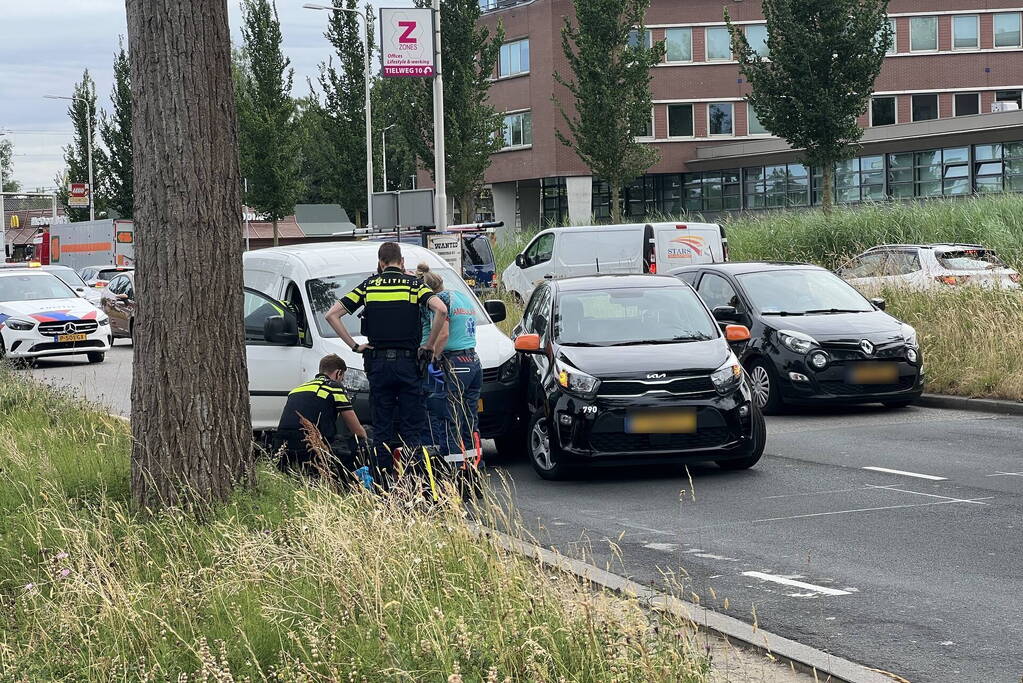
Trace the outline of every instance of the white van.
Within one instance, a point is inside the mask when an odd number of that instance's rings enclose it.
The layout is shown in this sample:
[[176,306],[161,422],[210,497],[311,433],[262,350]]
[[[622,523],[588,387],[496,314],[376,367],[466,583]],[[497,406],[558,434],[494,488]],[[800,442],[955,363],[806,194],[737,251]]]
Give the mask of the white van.
[[[331,352],[341,356],[349,367],[344,379],[362,423],[372,424],[368,401],[368,384],[361,355],[355,353],[339,339],[323,317],[333,304],[376,270],[379,243],[351,242],[278,247],[251,251],[244,253],[245,331],[253,431],[271,431],[277,427],[289,391],[316,375],[320,359]],[[505,317],[502,302],[489,302],[484,306],[443,259],[428,249],[403,243],[401,249],[408,269],[424,261],[444,279],[446,289],[461,291],[476,303],[477,349],[483,369],[480,426],[481,437],[496,439],[499,450],[520,448],[517,419],[518,358],[511,340],[494,325]],[[365,342],[358,316],[346,316],[343,320],[358,341]]]
[[550,228],[539,233],[503,272],[502,281],[505,288],[518,296],[522,302],[527,301],[536,285],[544,280],[602,273],[653,273],[672,274],[673,269],[695,264],[716,263],[727,261],[727,241],[723,227],[718,224],[665,222],[648,224],[625,224]]

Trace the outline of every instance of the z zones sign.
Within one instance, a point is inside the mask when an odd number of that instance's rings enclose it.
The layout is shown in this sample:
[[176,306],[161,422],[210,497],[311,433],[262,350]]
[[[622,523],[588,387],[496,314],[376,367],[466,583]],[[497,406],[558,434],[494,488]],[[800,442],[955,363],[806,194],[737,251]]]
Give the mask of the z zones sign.
[[384,77],[433,77],[435,73],[434,17],[432,9],[382,8],[380,12],[382,69]]

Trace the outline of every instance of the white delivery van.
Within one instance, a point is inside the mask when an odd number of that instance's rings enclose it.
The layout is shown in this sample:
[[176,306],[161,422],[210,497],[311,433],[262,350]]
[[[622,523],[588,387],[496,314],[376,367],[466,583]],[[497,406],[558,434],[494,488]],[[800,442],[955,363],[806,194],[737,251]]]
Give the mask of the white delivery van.
[[[341,356],[349,367],[344,380],[362,423],[372,425],[368,401],[368,385],[362,358],[342,342],[325,320],[325,315],[335,302],[377,270],[378,242],[340,242],[279,247],[251,251],[244,253],[245,311],[245,331],[253,431],[270,431],[276,429],[289,391],[316,375],[320,358],[331,353]],[[474,301],[477,326],[477,350],[483,369],[480,423],[481,437],[495,439],[499,450],[523,448],[517,424],[518,358],[511,340],[494,325],[505,317],[502,301],[481,304],[462,279],[440,256],[422,247],[404,244],[400,245],[408,269],[423,261],[444,278],[445,288],[462,292]],[[358,316],[346,316],[343,320],[358,342],[365,342]]]
[[693,264],[716,263],[727,261],[727,241],[723,227],[718,224],[701,223],[664,222],[660,223],[562,227],[550,228],[539,233],[502,273],[503,286],[525,303],[537,284],[547,279],[609,273],[654,273],[671,274],[673,269]]

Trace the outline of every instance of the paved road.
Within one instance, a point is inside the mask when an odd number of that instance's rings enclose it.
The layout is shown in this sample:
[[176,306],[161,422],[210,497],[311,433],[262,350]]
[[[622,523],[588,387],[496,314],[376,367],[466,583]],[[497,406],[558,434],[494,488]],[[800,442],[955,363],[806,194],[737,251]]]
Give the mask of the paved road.
[[[542,482],[524,462],[506,466],[520,516],[543,542],[650,584],[663,584],[669,575],[705,604],[811,646],[900,675],[913,682],[992,681],[1019,683],[1023,674],[1023,575],[1020,569],[1023,542],[1023,419],[917,408],[893,413],[869,407],[770,418],[767,455],[754,471],[727,474],[712,466],[690,468],[689,476],[677,469],[601,472],[567,483]],[[32,373],[45,380],[66,384],[126,415],[129,404],[131,348],[120,341],[103,365],[89,366],[74,360],[43,362]],[[882,468],[931,477],[927,478],[864,468]]]

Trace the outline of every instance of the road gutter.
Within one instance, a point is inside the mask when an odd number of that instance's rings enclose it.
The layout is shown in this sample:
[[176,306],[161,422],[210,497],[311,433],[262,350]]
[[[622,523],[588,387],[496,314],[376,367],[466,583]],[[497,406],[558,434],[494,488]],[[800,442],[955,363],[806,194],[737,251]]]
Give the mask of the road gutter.
[[697,627],[734,641],[738,641],[764,654],[792,665],[796,670],[817,676],[820,680],[841,681],[848,683],[890,683],[904,679],[877,671],[772,633],[694,603],[674,597],[597,567],[478,524],[469,524],[473,531],[490,538],[502,548],[538,561],[547,567],[571,574],[584,581],[637,600],[649,609],[665,612],[690,621]]
[[1023,402],[991,399],[973,398],[935,394],[924,394],[914,402],[915,406],[946,409],[1004,415],[1023,416]]

